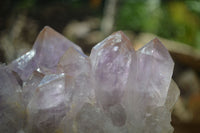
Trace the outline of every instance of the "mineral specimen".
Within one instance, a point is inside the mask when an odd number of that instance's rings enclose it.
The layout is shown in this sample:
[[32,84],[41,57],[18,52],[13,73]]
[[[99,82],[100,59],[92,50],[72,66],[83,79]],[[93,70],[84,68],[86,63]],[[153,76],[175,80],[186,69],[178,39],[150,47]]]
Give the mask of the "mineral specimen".
[[114,33],[98,44],[93,48],[89,57],[83,53],[80,47],[70,41],[49,27],[46,26],[40,33],[37,38],[32,49],[28,52],[7,65],[0,64],[0,133],[173,133],[173,128],[171,125],[171,111],[179,95],[179,91],[175,82],[171,79],[173,71],[174,63],[167,50],[157,38],[154,39],[136,52],[131,43],[124,33],[120,31]]

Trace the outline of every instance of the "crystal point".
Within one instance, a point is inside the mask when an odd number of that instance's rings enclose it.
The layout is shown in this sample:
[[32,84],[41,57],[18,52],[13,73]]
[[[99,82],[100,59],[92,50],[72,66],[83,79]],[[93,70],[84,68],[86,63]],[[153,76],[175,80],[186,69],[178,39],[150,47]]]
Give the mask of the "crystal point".
[[82,52],[82,49],[78,46],[67,39],[63,36],[57,32],[55,31],[51,28],[47,26],[40,32],[40,33],[37,38],[34,44],[33,49],[37,50],[36,51],[37,57],[39,62],[38,62],[40,67],[51,68],[52,68],[56,67],[58,62],[60,58],[65,52],[69,47],[73,47],[81,52]]
[[99,101],[103,106],[107,106],[112,105],[120,101],[121,98],[125,90],[131,63],[131,56],[134,51],[128,38],[121,32],[117,32],[115,33],[114,33],[98,44],[92,49],[90,57],[93,69],[95,81],[96,83],[96,96]]
[[62,56],[68,48],[72,47],[76,49],[82,53],[82,49],[77,45],[72,42],[51,28],[47,26],[39,33],[39,34],[36,40],[32,49],[28,52],[12,62],[9,67],[14,71],[18,73],[22,79],[22,80],[26,80],[31,76],[32,72],[38,69],[44,73],[48,73],[49,71],[54,72],[56,71],[56,68],[59,61]]
[[168,89],[170,84],[173,71],[174,63],[169,53],[162,43],[156,38],[155,38],[144,46],[144,47],[140,49],[136,52],[137,56],[137,75],[136,79],[138,84],[137,88],[141,90],[145,90],[146,93],[150,92],[149,94],[149,98],[154,98],[151,100],[153,104],[157,104],[158,106],[162,106],[165,102],[165,100],[167,96]]

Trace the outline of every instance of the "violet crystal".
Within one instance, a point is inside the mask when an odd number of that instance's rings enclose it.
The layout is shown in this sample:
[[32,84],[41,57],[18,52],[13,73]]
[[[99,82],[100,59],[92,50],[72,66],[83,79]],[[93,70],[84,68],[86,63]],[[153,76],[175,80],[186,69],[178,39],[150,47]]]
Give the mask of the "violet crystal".
[[46,26],[40,33],[37,38],[32,49],[28,52],[12,62],[8,66],[0,65],[0,133],[173,133],[173,128],[171,125],[171,111],[179,95],[179,90],[176,84],[172,79],[174,63],[169,53],[160,41],[156,38],[137,51],[134,50],[131,43],[124,33],[120,31],[114,33],[98,44],[94,46],[89,57],[83,53],[82,49],[49,27]]

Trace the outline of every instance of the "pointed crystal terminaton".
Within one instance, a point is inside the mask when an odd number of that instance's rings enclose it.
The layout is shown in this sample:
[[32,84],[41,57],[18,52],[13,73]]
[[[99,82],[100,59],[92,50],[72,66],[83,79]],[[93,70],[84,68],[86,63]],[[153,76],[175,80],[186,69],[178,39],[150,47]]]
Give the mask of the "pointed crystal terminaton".
[[51,28],[47,26],[40,32],[34,44],[33,49],[22,56],[15,60],[9,65],[12,70],[18,73],[22,80],[27,80],[32,73],[32,72],[38,68],[40,68],[42,72],[49,70],[51,71],[55,71],[60,58],[70,46],[76,49],[81,52],[82,52],[82,49],[77,45],[70,41],[60,34]]
[[43,67],[52,69],[52,68],[56,67],[58,62],[60,58],[65,52],[69,47],[72,47],[82,52],[82,49],[78,46],[72,42],[67,39],[63,36],[51,28],[47,26],[40,32],[40,33],[37,38],[34,44],[33,49],[37,50],[36,51],[37,58],[39,65],[39,67]]
[[[137,88],[144,92],[143,93],[144,95],[148,95],[147,99],[147,103],[150,105],[154,105],[161,106],[165,103],[169,87],[170,84],[173,71],[174,63],[169,53],[162,43],[156,38],[155,38],[144,46],[144,47],[140,49],[136,52],[138,61],[137,62],[137,78],[136,80],[137,84]],[[151,103],[149,103],[148,98],[152,99],[151,100]]]
[[98,44],[92,49],[90,57],[95,80],[96,86],[95,85],[97,101],[101,103],[104,107],[112,105],[118,103],[121,99],[125,90],[129,72],[130,71],[131,57],[134,52],[134,50],[131,43],[127,37],[125,36],[123,32],[119,31],[119,32],[114,33]]
[[[168,103],[174,104],[178,95],[176,88],[174,91],[170,90],[170,94],[169,93],[169,88],[173,71],[174,63],[170,55],[167,50],[159,40],[155,38],[140,49],[136,53],[138,61],[134,62],[136,67],[135,68],[133,63],[132,68],[130,74],[126,95],[125,93],[125,106],[130,123],[132,123],[132,131],[137,133],[146,132],[158,133],[162,132],[166,130],[167,131],[172,129],[170,123],[171,120],[170,115],[170,111],[166,108],[170,108],[172,107],[166,107],[165,102],[169,106]],[[174,92],[173,97],[174,97],[172,101],[167,100],[168,96],[173,94],[171,93]]]

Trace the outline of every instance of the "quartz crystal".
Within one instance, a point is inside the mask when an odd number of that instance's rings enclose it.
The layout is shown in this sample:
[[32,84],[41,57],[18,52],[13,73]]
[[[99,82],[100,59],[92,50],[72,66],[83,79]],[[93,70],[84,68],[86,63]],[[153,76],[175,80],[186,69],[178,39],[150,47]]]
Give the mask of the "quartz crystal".
[[171,125],[171,112],[176,101],[179,95],[179,90],[176,84],[172,79],[174,63],[169,53],[162,43],[156,38],[137,51],[134,50],[131,43],[124,33],[120,31],[114,33],[93,47],[90,56],[85,55],[80,47],[52,29],[46,26],[40,33],[37,38],[32,49],[6,66],[1,63],[0,68],[0,132],[9,133],[173,133],[173,128]]
[[44,71],[55,71],[57,65],[61,57],[69,47],[72,47],[82,52],[81,48],[70,41],[60,34],[55,31],[51,28],[47,26],[40,32],[40,33],[37,38],[32,49],[28,52],[20,57],[16,60],[13,61],[10,65],[11,69],[16,72],[18,73],[22,80],[27,80],[32,73],[34,71],[38,69],[44,73],[46,72]]
[[123,96],[127,84],[130,68],[131,61],[132,59],[131,57],[135,52],[130,41],[129,40],[121,31],[114,33],[104,40],[98,44],[92,49],[90,57],[92,65],[93,73],[94,73],[96,96],[98,102],[105,108],[113,105],[119,102]]

